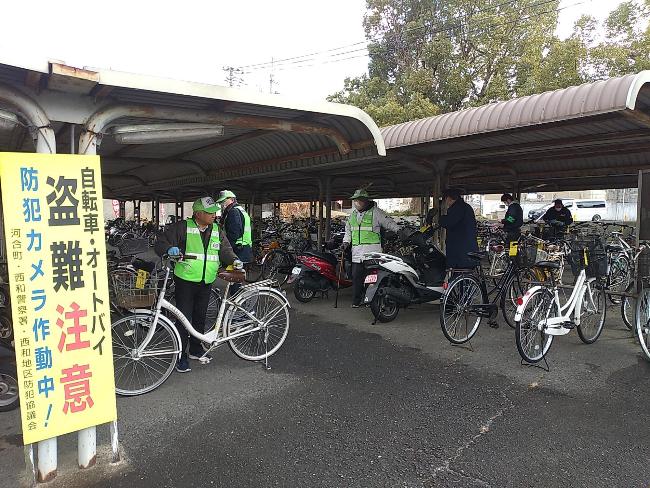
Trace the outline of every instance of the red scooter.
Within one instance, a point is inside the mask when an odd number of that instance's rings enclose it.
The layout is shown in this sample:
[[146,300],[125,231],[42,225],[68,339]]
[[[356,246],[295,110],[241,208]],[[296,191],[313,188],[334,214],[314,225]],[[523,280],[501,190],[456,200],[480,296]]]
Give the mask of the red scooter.
[[352,281],[348,279],[348,274],[346,269],[339,269],[340,264],[336,256],[330,252],[306,251],[297,256],[297,265],[293,268],[287,283],[294,283],[294,294],[297,300],[304,303],[311,301],[318,292],[323,296],[331,289],[346,288],[352,286]]

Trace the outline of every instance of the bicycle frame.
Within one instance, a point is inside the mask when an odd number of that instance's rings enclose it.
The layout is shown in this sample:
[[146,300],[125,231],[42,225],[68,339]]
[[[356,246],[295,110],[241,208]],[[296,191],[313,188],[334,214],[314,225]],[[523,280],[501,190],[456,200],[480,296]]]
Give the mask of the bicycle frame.
[[[583,299],[585,293],[591,290],[591,286],[596,278],[587,278],[585,270],[582,269],[572,290],[570,297],[564,305],[561,304],[559,296],[559,288],[554,284],[553,291],[554,296],[553,301],[557,306],[559,311],[559,316],[542,319],[537,325],[538,330],[542,330],[546,327],[545,334],[558,336],[567,334],[573,329],[564,327],[564,324],[572,322],[570,317],[574,316],[573,322],[576,326],[580,326],[580,316],[582,311]],[[529,298],[537,291],[545,287],[539,284],[527,291],[523,298],[523,302],[518,308],[515,317],[515,321],[521,320],[521,310],[523,310]],[[593,296],[590,292],[589,297],[591,304],[595,309],[596,305],[593,301]]]
[[[227,341],[261,330],[283,310],[289,305],[284,296],[285,304],[274,312],[264,323],[240,305],[237,300],[244,295],[244,287],[232,298],[228,298],[231,283],[227,282],[224,294],[214,326],[209,332],[203,334],[196,331],[181,311],[171,303],[164,298],[171,269],[168,266],[162,288],[159,294],[152,324],[145,338],[136,351],[138,356],[157,355],[160,351],[153,351],[149,353],[143,353],[144,349],[148,346],[155,332],[162,310],[168,310],[185,328],[191,336],[203,342],[210,344],[212,349]],[[229,335],[224,331],[220,338],[220,331],[225,326],[224,317],[227,305],[234,306],[230,313],[236,310],[244,315],[249,319],[249,323],[239,322],[236,333]],[[272,289],[268,289],[275,293],[280,293]],[[254,288],[263,288],[259,285]]]

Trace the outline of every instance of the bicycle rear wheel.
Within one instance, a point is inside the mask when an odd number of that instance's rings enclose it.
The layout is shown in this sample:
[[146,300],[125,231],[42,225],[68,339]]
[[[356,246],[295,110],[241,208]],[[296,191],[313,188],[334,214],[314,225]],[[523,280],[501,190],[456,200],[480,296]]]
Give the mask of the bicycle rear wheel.
[[560,315],[559,309],[552,293],[547,288],[540,288],[532,293],[528,298],[523,308],[520,320],[516,321],[515,334],[517,348],[522,358],[529,363],[536,363],[544,358],[552,344],[553,336],[545,333],[545,323],[540,329],[539,325],[551,317]]
[[582,298],[582,307],[580,319],[580,324],[577,328],[578,335],[583,342],[587,344],[594,343],[598,338],[602,332],[606,316],[607,306],[607,299],[604,287],[599,289],[595,287],[596,282],[591,282],[586,288]]
[[459,276],[450,283],[443,298],[440,311],[440,317],[442,332],[449,341],[454,344],[462,344],[471,339],[478,329],[481,319],[471,308],[484,303],[479,280],[474,276],[468,274]]
[[[248,328],[252,329],[251,332],[230,340],[229,344],[234,353],[242,359],[258,361],[269,357],[279,350],[286,338],[289,330],[289,312],[287,302],[277,291],[261,288],[254,288],[237,298],[238,307],[231,307],[226,318],[227,322],[226,332],[228,336],[244,331]],[[244,313],[242,309],[248,313]]]
[[176,335],[168,323],[159,319],[153,336],[146,348],[137,356],[134,351],[140,346],[149,331],[154,317],[153,313],[141,313],[123,317],[112,324],[113,360],[114,364],[116,393],[125,396],[134,396],[149,392],[157,388],[171,375],[177,360],[180,349]]
[[637,299],[635,327],[637,335],[642,351],[648,360],[650,360],[650,288],[644,288]]
[[276,281],[281,286],[285,284],[291,271],[291,256],[285,251],[277,249],[269,252],[267,255],[261,270],[261,279],[271,279]]

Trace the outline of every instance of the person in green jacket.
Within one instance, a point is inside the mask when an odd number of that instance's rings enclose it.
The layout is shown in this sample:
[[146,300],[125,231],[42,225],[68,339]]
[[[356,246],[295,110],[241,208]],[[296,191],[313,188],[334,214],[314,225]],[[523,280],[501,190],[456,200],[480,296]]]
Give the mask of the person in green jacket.
[[[193,325],[194,329],[201,333],[205,332],[205,323],[211,288],[217,277],[220,266],[233,264],[241,269],[241,265],[226,236],[215,222],[216,214],[219,207],[211,197],[202,197],[193,202],[193,216],[189,219],[172,224],[156,239],[155,250],[158,255],[181,256],[190,256],[195,259],[179,261],[174,268],[175,298],[177,307]],[[188,358],[205,364],[211,360],[211,356],[203,351],[200,341],[190,336],[183,326],[177,326],[181,339],[182,353],[176,367],[177,372],[190,372]]]

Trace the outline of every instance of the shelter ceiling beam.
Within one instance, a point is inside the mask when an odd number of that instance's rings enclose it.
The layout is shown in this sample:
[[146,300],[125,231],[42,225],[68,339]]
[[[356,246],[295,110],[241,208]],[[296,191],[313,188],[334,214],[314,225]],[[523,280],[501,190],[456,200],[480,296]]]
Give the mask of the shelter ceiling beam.
[[[196,173],[202,176],[207,176],[206,170],[198,163],[194,161],[182,159],[165,159],[141,158],[118,158],[109,157],[105,158],[102,158],[102,161],[109,165],[126,164],[140,164],[139,168],[150,166],[151,164],[172,165],[180,165],[192,167]],[[130,168],[124,171],[132,170],[135,168]]]
[[599,146],[628,140],[641,139],[650,135],[650,129],[640,129],[630,131],[620,132],[615,135],[607,134],[603,134],[565,138],[548,141],[516,144],[501,148],[489,148],[467,151],[445,153],[445,158],[455,161],[471,160],[483,158],[487,156],[500,156],[525,153],[533,153],[550,148],[567,148],[571,147],[575,150],[576,146],[593,145]]
[[117,119],[125,117],[133,117],[147,119],[157,119],[192,122],[220,124],[227,126],[232,126],[255,129],[295,132],[325,136],[331,139],[336,145],[339,153],[344,155],[349,153],[351,149],[350,144],[339,130],[324,125],[258,116],[242,115],[150,105],[113,105],[101,109],[90,116],[85,125],[85,130],[81,136],[79,145],[83,153],[87,153],[89,147],[98,145],[98,135],[103,134],[105,129]]

